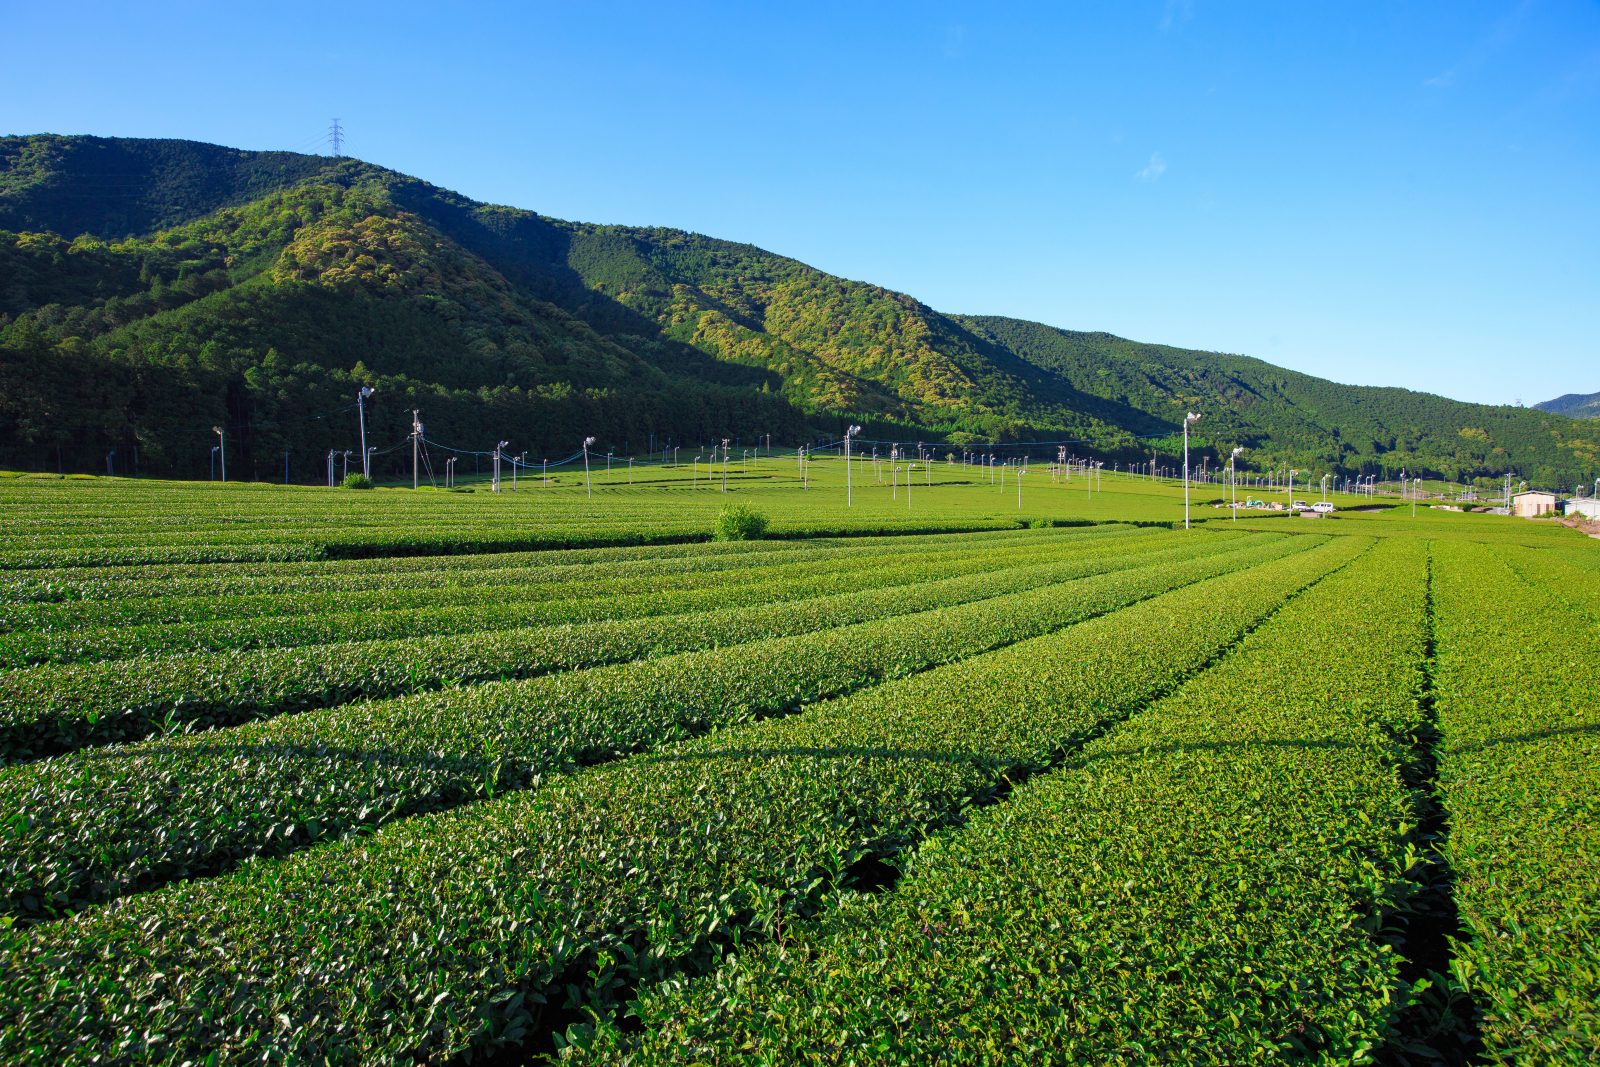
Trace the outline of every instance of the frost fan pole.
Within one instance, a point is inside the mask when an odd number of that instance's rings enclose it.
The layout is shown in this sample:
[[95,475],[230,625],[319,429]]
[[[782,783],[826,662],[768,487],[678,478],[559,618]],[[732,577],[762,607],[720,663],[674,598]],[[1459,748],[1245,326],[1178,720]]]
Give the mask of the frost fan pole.
[[[418,475],[418,459],[420,439],[422,431],[422,425],[419,420],[419,409],[413,409],[413,425],[411,434],[413,447],[413,490],[419,489]],[[364,455],[364,466],[366,461]]]
[[366,441],[364,418],[364,401],[376,391],[372,387],[363,385],[358,392],[358,418],[363,459],[363,474],[370,478],[370,469],[369,454]]
[[861,425],[852,424],[846,431],[844,440],[845,464],[847,479],[847,507],[853,507],[853,490],[850,463],[850,439],[861,431]]
[[1189,510],[1190,506],[1190,488],[1189,484],[1190,476],[1189,453],[1189,430],[1192,425],[1198,422],[1201,416],[1197,413],[1189,412],[1186,416],[1184,424],[1184,463],[1185,515],[1185,530],[1190,528]]

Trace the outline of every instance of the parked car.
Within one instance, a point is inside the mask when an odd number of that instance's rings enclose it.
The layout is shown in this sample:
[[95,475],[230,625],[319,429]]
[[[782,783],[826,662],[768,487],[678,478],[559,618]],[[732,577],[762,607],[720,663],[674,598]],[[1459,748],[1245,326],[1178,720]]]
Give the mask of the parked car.
[[1328,514],[1335,511],[1335,507],[1331,502],[1325,501],[1321,501],[1312,505],[1311,511],[1321,514]]
[[1309,510],[1309,506],[1306,502],[1299,500],[1294,500],[1290,506],[1290,510],[1298,512],[1299,511]]

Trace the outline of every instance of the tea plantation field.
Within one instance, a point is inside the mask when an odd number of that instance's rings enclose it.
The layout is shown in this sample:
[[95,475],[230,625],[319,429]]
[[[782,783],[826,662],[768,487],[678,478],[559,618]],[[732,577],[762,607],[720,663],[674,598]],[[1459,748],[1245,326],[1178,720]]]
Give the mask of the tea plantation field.
[[[540,1063],[722,1064],[1593,1063],[1600,1052],[1600,543],[1555,525],[1350,497],[1328,518],[1222,510],[1217,486],[1195,486],[1186,530],[1182,486],[1126,477],[1001,473],[949,464],[888,471],[842,463],[761,461],[718,466],[522,479],[514,493],[342,489],[0,476],[0,1062],[11,1064]],[[730,503],[769,520],[758,540],[710,539]]]

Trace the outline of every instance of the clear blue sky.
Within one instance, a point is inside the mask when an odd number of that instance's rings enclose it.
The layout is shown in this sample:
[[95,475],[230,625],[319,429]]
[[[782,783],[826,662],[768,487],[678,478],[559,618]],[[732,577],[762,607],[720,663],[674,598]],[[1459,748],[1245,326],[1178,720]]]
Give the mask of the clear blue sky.
[[0,131],[186,137],[243,147],[316,149],[332,115],[344,120],[348,152],[483,199],[587,221],[669,225],[756,244],[835,273],[905,291],[943,311],[1006,314],[1166,343],[1249,354],[1340,381],[1408,386],[1491,403],[1600,390],[1600,6],[1590,0],[1302,4],[1167,0],[1009,5],[947,3],[505,4],[50,4],[8,0]]

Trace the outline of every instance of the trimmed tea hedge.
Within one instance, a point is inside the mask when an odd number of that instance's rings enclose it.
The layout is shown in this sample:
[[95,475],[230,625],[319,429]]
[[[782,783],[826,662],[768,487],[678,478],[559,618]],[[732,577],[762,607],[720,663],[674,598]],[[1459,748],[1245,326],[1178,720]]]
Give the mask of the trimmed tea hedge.
[[[886,560],[881,552],[865,554],[842,552],[799,562],[769,557],[731,569],[727,559],[717,559],[718,568],[613,577],[593,565],[570,579],[339,595],[326,593],[292,596],[130,600],[113,608],[97,601],[58,606],[99,612],[122,624],[86,629],[52,629],[0,635],[0,668],[203,651],[238,650],[446,634],[690,612],[715,607],[772,602],[905,583],[910,572],[927,579],[994,570],[1077,551],[1077,542],[1046,541],[981,550],[974,547],[917,552],[915,572],[905,566],[911,548]],[[191,616],[211,609],[216,619],[163,625],[135,624],[175,610]],[[1110,549],[1133,538],[1095,538],[1085,544]],[[231,612],[248,612],[251,617],[226,617]]]
[[90,750],[0,770],[0,808],[14,815],[0,826],[0,885],[4,913],[33,920],[173,878],[212,873],[250,855],[281,854],[356,827],[371,827],[400,816],[521,788],[556,770],[599,762],[762,715],[775,713],[1045,633],[1192,581],[1264,562],[1303,547],[1294,540],[1255,535],[1256,546],[1218,554],[1213,545],[1189,543],[1163,555],[1190,559],[1123,570],[1096,558],[1054,567],[1055,581],[1037,589],[887,619],[654,660],[281,717],[228,730],[156,740],[111,750]]
[[878,1063],[882,1064],[1367,1062],[1389,1042],[1389,1025],[1404,989],[1391,947],[1377,935],[1405,888],[1414,797],[1396,772],[1424,721],[1418,701],[1426,652],[1426,545],[1391,540],[1303,595],[1248,637],[1237,652],[1169,697],[1085,747],[1064,769],[1030,780],[1001,805],[921,845],[894,893],[851,895],[817,922],[785,928],[776,942],[737,956],[703,980],[655,985],[633,1007],[638,1037],[608,1025],[580,1062],[735,1064]]
[[[98,743],[136,739],[164,730],[222,725],[365,698],[390,696],[468,682],[532,676],[553,671],[739,642],[993,596],[1055,581],[1060,567],[1075,567],[1071,553],[1047,553],[1065,560],[987,574],[964,574],[937,582],[703,612],[689,616],[660,616],[518,629],[477,631],[468,640],[454,635],[165,657],[130,668],[129,661],[42,667],[0,673],[0,759],[47,755]],[[1097,557],[1090,541],[1089,555],[1131,567],[1144,557],[1115,552]],[[911,559],[898,564],[906,581],[914,581],[921,563]],[[1233,542],[1187,542],[1204,550]],[[836,588],[856,585],[848,575],[839,577]]]
[[768,930],[841,879],[859,858],[901,849],[1002,788],[1010,777],[1047,766],[1204,667],[1302,589],[1366,550],[1370,542],[1342,536],[1290,557],[1184,588],[1079,626],[817,706],[802,715],[764,721],[557,779],[543,788],[397,823],[368,836],[245,867],[224,877],[174,885],[13,936],[0,981],[0,1059],[31,1063],[94,1059],[247,1059],[268,1052],[288,1060],[383,1063],[450,1058],[471,1047],[523,1041],[585,1003],[607,1009],[632,981],[667,974],[752,930]]
[[836,559],[849,562],[918,553],[931,556],[1013,551],[1029,545],[1066,544],[1092,538],[1126,536],[1133,528],[1109,525],[1048,533],[889,538],[793,543],[765,542],[742,545],[717,543],[538,553],[282,564],[246,564],[175,568],[69,569],[8,576],[0,603],[0,623],[8,630],[75,628],[125,621],[135,623],[203,621],[296,611],[332,611],[385,606],[395,594],[436,595],[479,586],[580,583],[600,576],[612,580],[756,569]]
[[1436,551],[1438,640],[1437,703],[1444,740],[1438,776],[1451,819],[1448,855],[1457,880],[1455,897],[1471,938],[1458,952],[1458,978],[1473,991],[1483,1011],[1483,1039],[1493,1060],[1517,1064],[1594,1063],[1600,1056],[1600,810],[1600,703],[1595,697],[1600,632],[1589,618],[1569,610],[1560,596],[1523,582],[1487,547],[1442,543]]

